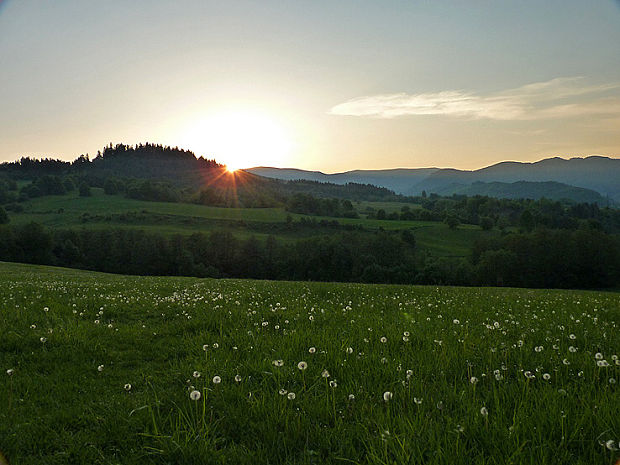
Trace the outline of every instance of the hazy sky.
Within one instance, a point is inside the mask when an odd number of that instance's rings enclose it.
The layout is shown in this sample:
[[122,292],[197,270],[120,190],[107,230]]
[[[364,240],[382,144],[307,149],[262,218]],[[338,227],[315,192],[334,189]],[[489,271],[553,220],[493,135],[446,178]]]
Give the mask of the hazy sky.
[[620,155],[620,2],[609,0],[424,1],[262,0],[247,1],[163,0],[0,0],[0,161],[26,156],[50,156],[69,160],[85,152],[92,156],[107,143],[155,142],[188,148],[201,155],[243,167],[262,165],[315,169],[330,172],[354,169],[439,166],[473,169],[504,160],[532,161],[551,156]]

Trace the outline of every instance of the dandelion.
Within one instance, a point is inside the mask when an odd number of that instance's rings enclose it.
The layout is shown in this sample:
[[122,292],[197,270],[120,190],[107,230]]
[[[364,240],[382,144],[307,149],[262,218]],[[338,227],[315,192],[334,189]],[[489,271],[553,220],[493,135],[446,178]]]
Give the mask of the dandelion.
[[477,377],[473,376],[470,378],[470,382],[473,386],[474,385],[479,381]]
[[421,405],[423,401],[423,399],[421,398],[414,397],[414,403],[418,405]]
[[215,349],[219,348],[219,344],[217,343],[215,343],[211,346]]
[[289,399],[287,400],[295,400],[295,396],[296,397],[294,392],[289,392],[287,396],[285,396]]
[[314,347],[310,347],[308,350],[308,351],[310,354],[314,354],[316,352],[316,348]]
[[272,362],[274,366],[279,367],[280,367],[284,365],[284,361],[282,360],[275,360]]
[[410,379],[413,375],[413,370],[408,369],[407,371],[406,369],[406,375],[407,379]]
[[461,323],[460,322],[458,319],[454,319],[453,322],[453,324],[457,325]]
[[209,344],[204,344],[202,347],[205,352],[207,351],[209,346],[207,345]]
[[380,342],[382,343],[386,343],[387,342],[387,338],[384,336],[380,338]]
[[102,364],[103,365],[99,365],[97,369],[100,373],[101,372],[104,370],[104,365]]
[[337,386],[337,382],[335,380],[331,380],[329,383],[329,386],[333,388],[336,388]]
[[216,376],[218,375],[214,376],[212,380],[213,384],[219,384],[221,383],[221,379],[220,376]]
[[569,352],[573,353],[577,352],[577,348],[573,346],[569,346]]
[[193,373],[193,377],[195,378],[199,378],[201,375],[202,374],[198,371],[194,371]]
[[616,446],[615,445],[615,441],[611,439],[605,442],[605,446],[608,450],[613,451],[617,450]]
[[46,343],[47,341],[48,340],[44,337],[41,337],[40,340],[41,343]]
[[390,401],[393,397],[393,393],[389,391],[385,391],[383,395],[383,400],[386,402]]
[[480,410],[480,414],[484,417],[488,417],[488,410],[484,405]]
[[346,350],[347,355],[348,354],[352,354],[353,353],[353,349],[352,347],[348,347]]
[[288,391],[285,389],[280,389],[279,392],[279,394],[283,396],[286,395],[287,395]]
[[568,359],[564,358],[562,362],[563,364],[568,366],[569,364],[570,366],[570,363]]
[[597,366],[600,367],[608,367],[609,365],[609,363],[605,360],[598,360],[597,362]]
[[608,382],[610,383],[608,384],[616,384],[616,379],[612,377],[613,378],[609,378]]
[[348,400],[350,401],[354,401],[355,399],[355,395],[353,394],[349,394],[348,396]]
[[409,337],[410,335],[409,331],[405,331],[403,334],[404,337]]
[[189,396],[191,400],[196,401],[200,399],[201,398],[201,394],[200,391],[196,390],[194,390],[190,392]]
[[330,376],[330,372],[329,374],[328,370],[324,369],[322,372],[321,376],[324,378],[329,378]]
[[603,354],[599,352],[595,354],[595,359],[598,360],[602,360],[603,358]]
[[300,361],[297,365],[298,369],[302,371],[306,370],[307,368],[307,363],[304,361]]
[[127,382],[124,386],[124,388],[126,391],[130,391],[132,389],[132,385],[128,383]]
[[543,379],[547,381],[551,379],[551,375],[548,373],[544,373],[543,375]]
[[234,377],[235,382],[237,382],[238,383],[242,381],[242,377],[238,374]]
[[12,369],[8,369],[7,368],[6,373],[8,376],[12,376],[13,375],[15,370],[11,368]]
[[575,340],[576,338],[575,334],[570,334],[569,337],[571,340]]
[[535,346],[535,351],[538,353],[542,351],[543,350],[543,346],[537,346],[536,348]]

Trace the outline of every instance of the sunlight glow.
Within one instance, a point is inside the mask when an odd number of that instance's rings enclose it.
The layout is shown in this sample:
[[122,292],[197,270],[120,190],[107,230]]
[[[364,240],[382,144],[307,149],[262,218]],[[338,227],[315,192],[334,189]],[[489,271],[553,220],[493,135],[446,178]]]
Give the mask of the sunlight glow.
[[260,166],[276,166],[286,162],[291,152],[291,144],[289,136],[283,127],[267,115],[248,111],[229,111],[214,114],[195,123],[182,136],[182,142],[184,146],[207,158],[214,158],[219,162],[225,164],[228,171],[233,172],[238,169]]

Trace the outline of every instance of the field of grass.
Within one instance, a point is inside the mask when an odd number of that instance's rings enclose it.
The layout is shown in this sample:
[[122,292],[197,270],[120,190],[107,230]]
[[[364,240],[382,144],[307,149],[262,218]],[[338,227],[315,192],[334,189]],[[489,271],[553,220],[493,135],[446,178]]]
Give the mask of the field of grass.
[[496,464],[612,464],[617,460],[620,435],[620,361],[620,294],[599,292],[310,283],[117,276],[48,267],[0,263],[0,448],[13,464],[204,464],[215,463],[290,464],[355,463]]
[[[81,228],[98,229],[111,227],[135,228],[170,234],[187,234],[226,229],[243,239],[253,235],[261,239],[272,234],[286,241],[311,234],[327,234],[324,230],[318,229],[302,234],[298,231],[291,233],[281,229],[269,229],[268,224],[285,224],[288,214],[283,208],[222,208],[180,203],[148,202],[117,196],[104,195],[102,189],[94,188],[92,197],[81,197],[76,193],[59,196],[49,196],[32,199],[23,203],[24,213],[10,213],[11,223],[17,225],[36,222],[51,228]],[[337,221],[344,225],[361,226],[369,230],[383,229],[388,230],[413,229],[419,245],[435,256],[468,256],[475,240],[482,235],[498,234],[497,230],[490,233],[472,225],[462,225],[456,230],[451,230],[442,222],[404,221],[319,217],[290,214],[296,222],[303,217],[317,220]],[[364,206],[372,206],[376,208],[388,208],[388,203],[363,202]],[[121,220],[119,215],[131,213],[140,217]],[[405,204],[394,203],[395,211]]]

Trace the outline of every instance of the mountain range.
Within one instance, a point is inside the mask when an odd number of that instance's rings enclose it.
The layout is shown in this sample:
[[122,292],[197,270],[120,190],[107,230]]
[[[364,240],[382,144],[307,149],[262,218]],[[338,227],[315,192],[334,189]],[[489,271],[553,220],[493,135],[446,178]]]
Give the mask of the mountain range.
[[420,195],[424,190],[427,194],[436,193],[442,195],[462,194],[469,195],[484,195],[507,198],[527,198],[538,199],[543,197],[555,200],[568,199],[578,202],[587,202],[605,204],[610,200],[620,204],[620,159],[598,156],[565,159],[556,157],[531,163],[525,162],[503,162],[473,171],[447,168],[391,169],[381,170],[356,170],[333,174],[289,168],[257,167],[244,170],[265,177],[288,180],[309,180],[339,184],[354,183],[369,184],[390,189],[397,193],[405,195]]

